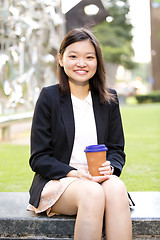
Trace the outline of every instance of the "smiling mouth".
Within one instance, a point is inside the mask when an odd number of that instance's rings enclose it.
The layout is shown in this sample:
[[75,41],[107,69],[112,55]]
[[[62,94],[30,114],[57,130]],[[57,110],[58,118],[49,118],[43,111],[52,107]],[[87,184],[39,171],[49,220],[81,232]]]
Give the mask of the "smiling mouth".
[[73,71],[79,74],[84,74],[89,72],[86,70],[75,70]]

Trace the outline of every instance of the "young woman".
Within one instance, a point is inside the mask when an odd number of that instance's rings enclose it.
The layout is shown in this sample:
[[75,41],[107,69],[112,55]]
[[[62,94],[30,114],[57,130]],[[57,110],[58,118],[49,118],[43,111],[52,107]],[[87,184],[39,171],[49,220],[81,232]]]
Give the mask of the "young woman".
[[[122,125],[117,96],[115,91],[107,88],[106,83],[105,69],[101,50],[98,42],[94,35],[88,30],[82,28],[80,29],[75,29],[68,33],[61,44],[58,56],[59,60],[58,73],[59,84],[52,86],[43,88],[36,105],[33,120],[31,134],[31,150],[30,165],[35,174],[34,180],[30,189],[30,204],[28,209],[37,213],[46,211],[49,217],[55,214],[76,215],[74,235],[74,240],[101,240],[103,221],[105,214],[105,228],[107,240],[132,240],[132,229],[130,211],[127,192],[124,184],[119,178],[123,167],[125,163],[124,144],[124,138]],[[92,177],[88,171],[87,162],[84,150],[87,145],[105,144],[108,149],[106,162],[103,163],[99,170],[101,176]]]

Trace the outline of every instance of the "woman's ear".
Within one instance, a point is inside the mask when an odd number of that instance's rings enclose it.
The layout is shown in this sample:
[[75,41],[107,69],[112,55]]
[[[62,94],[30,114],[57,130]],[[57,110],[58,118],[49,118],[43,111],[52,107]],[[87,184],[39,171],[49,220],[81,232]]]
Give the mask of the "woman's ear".
[[61,54],[59,52],[58,57],[60,66],[63,67],[63,62]]

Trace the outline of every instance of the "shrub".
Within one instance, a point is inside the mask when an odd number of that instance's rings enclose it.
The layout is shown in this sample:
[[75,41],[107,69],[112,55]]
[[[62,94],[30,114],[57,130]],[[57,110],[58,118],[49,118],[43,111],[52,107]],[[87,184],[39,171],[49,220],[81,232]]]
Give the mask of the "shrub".
[[160,91],[154,91],[148,94],[144,94],[138,95],[135,96],[137,101],[139,102],[137,103],[147,103],[160,102]]

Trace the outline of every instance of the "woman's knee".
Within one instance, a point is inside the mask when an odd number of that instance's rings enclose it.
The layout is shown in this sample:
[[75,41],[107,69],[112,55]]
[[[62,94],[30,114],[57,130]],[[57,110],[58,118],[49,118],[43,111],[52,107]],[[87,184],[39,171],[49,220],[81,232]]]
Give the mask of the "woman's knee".
[[112,176],[109,180],[105,181],[102,185],[103,188],[105,193],[105,197],[108,199],[111,199],[111,201],[116,200],[116,199],[120,201],[120,199],[121,199],[125,200],[124,199],[128,200],[128,197],[126,187],[122,180],[115,176]]
[[84,183],[80,193],[79,196],[79,204],[83,204],[83,207],[86,207],[87,209],[92,208],[96,208],[94,207],[100,206],[102,208],[104,207],[105,201],[105,196],[104,191],[101,185],[97,183],[89,181],[85,181],[85,183]]

